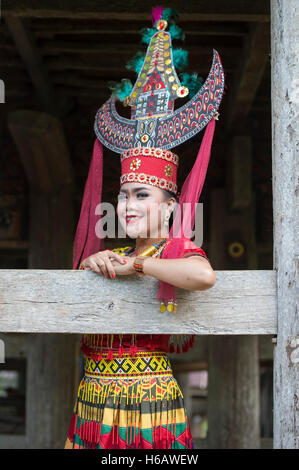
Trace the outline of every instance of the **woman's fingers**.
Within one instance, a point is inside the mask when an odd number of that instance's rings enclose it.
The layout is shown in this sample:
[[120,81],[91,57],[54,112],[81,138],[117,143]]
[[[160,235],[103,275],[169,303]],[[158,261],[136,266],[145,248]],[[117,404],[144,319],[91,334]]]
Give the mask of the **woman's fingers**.
[[104,263],[101,264],[99,260],[91,259],[90,259],[88,264],[94,272],[96,272],[100,274],[104,274],[104,270],[103,272],[102,268],[104,265]]
[[114,278],[115,276],[115,271],[111,262],[108,256],[106,261],[106,266],[110,279],[111,277]]
[[110,258],[115,259],[115,260],[120,262],[122,264],[126,264],[124,263],[125,259],[124,261],[124,256],[119,255],[119,254],[112,251],[110,251],[108,255],[109,255]]
[[93,271],[103,275],[106,277],[113,278],[115,277],[115,270],[113,265],[111,261],[114,260],[118,262],[123,265],[127,262],[124,259],[124,257],[110,250],[104,250],[99,252],[92,255],[84,260],[83,265],[84,266]]

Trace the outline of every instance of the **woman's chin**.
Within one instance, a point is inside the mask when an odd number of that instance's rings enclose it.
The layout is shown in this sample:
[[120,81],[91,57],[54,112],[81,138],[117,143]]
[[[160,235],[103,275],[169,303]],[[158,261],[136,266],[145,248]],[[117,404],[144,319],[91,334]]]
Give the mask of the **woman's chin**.
[[134,227],[129,225],[131,224],[127,224],[126,227],[126,232],[129,237],[133,238],[137,238],[137,236],[139,236],[140,231],[138,227]]

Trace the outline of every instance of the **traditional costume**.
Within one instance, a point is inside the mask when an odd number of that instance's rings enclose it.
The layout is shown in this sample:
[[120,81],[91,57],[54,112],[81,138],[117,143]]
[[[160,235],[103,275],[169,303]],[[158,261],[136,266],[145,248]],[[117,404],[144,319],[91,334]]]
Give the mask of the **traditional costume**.
[[[86,257],[104,249],[104,239],[95,234],[95,226],[98,221],[95,209],[101,203],[103,164],[103,144],[120,155],[121,170],[120,185],[130,181],[153,185],[178,195],[177,170],[180,158],[170,150],[207,127],[194,165],[183,185],[179,199],[179,208],[174,215],[172,227],[167,238],[158,240],[149,248],[139,255],[166,259],[197,255],[207,258],[206,253],[186,236],[187,228],[194,225],[195,207],[200,195],[207,171],[215,125],[224,88],[224,74],[219,54],[214,50],[212,66],[208,78],[203,84],[196,74],[181,74],[180,80],[176,72],[187,65],[187,50],[172,48],[172,39],[184,39],[183,31],[174,23],[178,16],[171,8],[154,7],[152,17],[153,27],[142,30],[142,42],[148,43],[146,54],[138,53],[126,66],[139,74],[134,87],[129,80],[123,79],[121,84],[111,84],[112,95],[97,112],[94,126],[96,137],[74,243],[73,269],[83,269],[82,262]],[[74,448],[113,449],[154,448],[158,449],[193,448],[192,436],[181,390],[173,375],[168,352],[186,352],[194,343],[194,335],[84,334],[82,338],[81,350],[85,356],[85,374],[80,383],[69,430],[68,437]],[[176,287],[160,280],[157,298],[160,302],[160,311],[176,313]],[[118,114],[115,107],[116,98],[131,107],[131,119],[125,119]],[[112,250],[124,256],[136,255],[134,245]],[[174,111],[174,100],[189,95],[191,100]],[[184,212],[184,203],[191,204],[191,211]],[[136,272],[142,272],[136,263]]]

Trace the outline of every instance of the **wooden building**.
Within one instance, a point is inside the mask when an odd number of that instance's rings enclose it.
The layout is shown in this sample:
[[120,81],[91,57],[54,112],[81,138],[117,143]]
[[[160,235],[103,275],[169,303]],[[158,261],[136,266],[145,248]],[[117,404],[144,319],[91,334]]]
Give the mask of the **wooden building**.
[[[298,3],[294,0],[164,1],[163,6],[175,8],[180,14],[180,25],[186,36],[184,47],[189,51],[188,72],[196,72],[205,79],[210,69],[213,47],[219,51],[226,74],[226,92],[221,105],[208,173],[200,200],[204,205],[203,246],[216,272],[217,282],[213,288],[202,292],[179,292],[180,314],[158,314],[149,301],[155,297],[157,282],[151,278],[138,284],[138,302],[127,302],[136,290],[136,276],[120,278],[111,282],[92,273],[72,270],[72,246],[95,136],[93,126],[96,111],[110,95],[107,81],[130,78],[134,84],[136,74],[125,69],[126,61],[145,46],[140,43],[140,29],[151,24],[152,1],[105,2],[89,0],[79,2],[45,0],[39,3],[7,0],[2,3],[0,30],[0,193],[0,344],[7,360],[0,365],[0,448],[63,448],[82,367],[79,345],[81,333],[192,333],[198,335],[194,348],[186,354],[170,354],[175,375],[184,393],[197,448],[299,448],[298,306],[298,159],[296,149],[298,145]],[[120,174],[119,157],[105,147],[103,201],[116,202]],[[192,168],[201,137],[180,145],[177,152],[180,156],[179,184]],[[124,240],[106,239],[106,249],[124,245]],[[128,118],[128,109],[117,103],[118,112]],[[144,324],[136,322],[140,308],[143,312]]]

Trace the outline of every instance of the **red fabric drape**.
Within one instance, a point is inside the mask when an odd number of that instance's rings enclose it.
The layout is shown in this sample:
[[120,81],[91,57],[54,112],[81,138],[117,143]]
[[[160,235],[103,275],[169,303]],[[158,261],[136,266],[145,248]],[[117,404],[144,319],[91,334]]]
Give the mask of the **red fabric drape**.
[[87,180],[85,185],[79,221],[77,227],[73,247],[73,269],[77,269],[81,261],[92,254],[104,249],[104,239],[99,237],[96,231],[96,225],[100,217],[95,214],[96,207],[101,203],[102,195],[103,171],[103,147],[101,142],[96,138],[94,142],[93,153],[89,169]]
[[[215,120],[213,117],[208,124],[205,131],[196,160],[182,187],[181,193],[179,199],[179,203],[169,235],[170,242],[165,248],[162,253],[162,259],[167,259],[181,258],[188,239],[187,229],[193,230],[195,218],[196,204],[198,203],[205,179],[210,158],[211,149],[215,127]],[[159,285],[157,300],[162,301],[166,303],[172,300],[175,301],[176,297],[177,287],[160,280]],[[188,210],[184,210],[184,203],[190,203]]]

